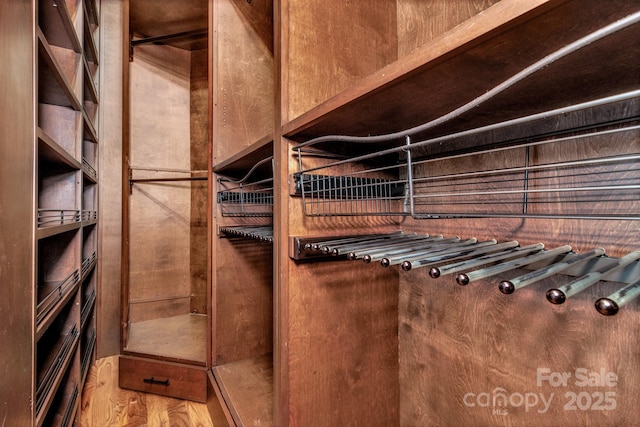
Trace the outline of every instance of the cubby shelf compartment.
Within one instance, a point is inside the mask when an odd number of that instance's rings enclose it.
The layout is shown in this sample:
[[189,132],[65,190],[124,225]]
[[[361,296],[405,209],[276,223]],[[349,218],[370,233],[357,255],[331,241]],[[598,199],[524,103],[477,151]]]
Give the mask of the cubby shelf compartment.
[[39,419],[41,414],[47,412],[66,372],[67,372],[75,353],[79,338],[79,332],[75,317],[74,303],[70,301],[59,319],[46,332],[38,341],[37,356],[37,369],[38,375],[36,391],[36,414]]
[[81,373],[82,383],[84,381],[91,365],[92,361],[92,355],[95,347],[96,339],[96,333],[95,329],[90,331],[87,341],[83,343],[84,347],[82,353],[81,369]]
[[83,157],[82,162],[82,168],[84,175],[90,182],[95,183],[97,182],[97,178],[98,178],[97,172],[89,162],[88,160]]
[[91,271],[96,264],[97,260],[97,254],[95,251],[87,257],[82,260],[82,278],[84,279]]
[[99,23],[99,10],[98,5],[95,0],[85,0],[84,4],[88,14],[89,22],[94,25],[98,25]]
[[98,137],[95,126],[86,111],[82,111],[83,125],[83,135],[84,139],[92,142],[97,143],[98,141]]
[[68,151],[59,144],[42,129],[38,126],[37,130],[38,144],[38,154],[39,158],[51,163],[61,163],[66,165],[72,169],[79,169],[81,166],[77,159]]
[[81,7],[77,0],[40,0],[38,4],[38,24],[51,44],[73,50],[78,53],[82,52],[82,46],[79,39],[77,26],[74,22],[77,12],[78,7]]
[[51,407],[48,412],[38,424],[39,425],[50,427],[69,427],[75,418],[76,409],[79,402],[80,392],[80,387],[78,381],[78,377],[72,366],[67,372],[52,402]]
[[39,102],[54,105],[69,107],[76,111],[80,111],[82,107],[74,89],[75,80],[82,79],[77,74],[77,65],[71,64],[68,68],[70,73],[74,75],[74,81],[69,81],[69,77],[64,71],[42,32],[38,29],[38,52],[39,56],[38,61],[38,96]]
[[264,355],[264,356],[242,360],[215,367],[212,370],[218,390],[229,409],[231,417],[237,426],[258,425],[272,425],[273,421],[272,407],[273,403],[273,367],[272,354]]
[[72,297],[80,281],[80,273],[76,270],[60,282],[49,284],[43,284],[43,286],[39,287],[39,294],[42,293],[43,297],[39,297],[39,301],[37,305],[37,313],[36,318],[38,325],[51,313],[54,308],[63,304],[71,297]]
[[84,53],[86,60],[98,65],[99,61],[99,56],[97,44],[94,37],[92,29],[92,24],[87,17],[88,9],[89,8],[85,7],[84,34]]

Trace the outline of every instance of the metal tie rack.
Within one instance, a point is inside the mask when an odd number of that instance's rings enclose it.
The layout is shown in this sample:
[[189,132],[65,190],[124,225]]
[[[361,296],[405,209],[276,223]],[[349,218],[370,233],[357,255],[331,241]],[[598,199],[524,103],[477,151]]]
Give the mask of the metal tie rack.
[[[522,247],[516,241],[498,243],[495,239],[481,242],[473,238],[462,240],[458,237],[445,238],[441,235],[431,236],[427,234],[397,233],[328,238],[313,238],[291,237],[290,248],[297,248],[290,253],[291,257],[297,260],[315,257],[326,257],[370,263],[377,260],[382,267],[401,265],[401,271],[408,271],[427,267],[431,278],[438,279],[453,274],[458,285],[466,286],[477,280],[498,277],[498,290],[506,295],[556,274],[569,274],[577,277],[573,281],[557,289],[550,289],[545,296],[552,304],[560,304],[600,281],[613,281],[622,283],[620,289],[606,297],[599,298],[594,305],[602,315],[615,315],[621,307],[640,297],[640,280],[636,279],[640,272],[640,251],[634,251],[619,259],[606,256],[603,248],[597,248],[582,254],[574,253],[570,244],[547,250],[542,242]],[[507,280],[500,276],[522,268],[530,269],[529,273]],[[233,233],[243,234],[241,227]]]

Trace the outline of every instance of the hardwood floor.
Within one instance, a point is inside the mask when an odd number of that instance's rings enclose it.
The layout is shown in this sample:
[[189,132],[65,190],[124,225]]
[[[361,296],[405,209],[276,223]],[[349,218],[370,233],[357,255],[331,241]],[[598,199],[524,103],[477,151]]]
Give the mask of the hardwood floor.
[[80,413],[76,425],[83,427],[112,427],[116,426],[139,427],[145,426],[154,427],[214,427],[205,404],[192,402],[122,389],[118,388],[118,357],[114,356],[98,360],[90,370],[82,397]]

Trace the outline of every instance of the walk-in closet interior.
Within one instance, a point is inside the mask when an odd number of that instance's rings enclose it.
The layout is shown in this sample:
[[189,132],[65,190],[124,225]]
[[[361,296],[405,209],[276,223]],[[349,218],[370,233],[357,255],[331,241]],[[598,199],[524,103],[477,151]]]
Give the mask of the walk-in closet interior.
[[123,388],[206,403],[214,426],[334,427],[339,426],[636,426],[640,366],[640,4],[634,0],[460,0],[456,1],[176,0],[13,0],[0,3],[1,137],[0,281],[7,290],[1,300],[0,417],[8,425],[73,425],[88,370],[96,358],[119,355],[119,385]]

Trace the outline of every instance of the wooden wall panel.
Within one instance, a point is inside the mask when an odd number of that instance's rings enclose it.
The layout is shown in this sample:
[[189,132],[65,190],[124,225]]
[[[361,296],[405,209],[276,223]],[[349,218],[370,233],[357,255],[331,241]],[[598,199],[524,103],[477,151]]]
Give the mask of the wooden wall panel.
[[[134,183],[130,197],[129,232],[129,279],[129,299],[133,302],[165,299],[167,303],[163,316],[185,314],[170,299],[188,297],[191,293],[190,256],[191,202],[191,184],[187,182]],[[145,45],[136,48],[134,59],[130,64],[131,76],[130,92],[131,102],[130,133],[130,166],[135,167],[163,168],[189,170],[191,166],[190,134],[191,56],[189,52],[166,46]],[[134,177],[161,177],[168,175],[164,172],[135,172]]]
[[[278,235],[285,244],[281,244],[276,287],[279,352],[275,360],[276,399],[280,398],[275,420],[278,425],[300,426],[367,425],[392,426],[398,424],[398,371],[397,338],[398,270],[377,268],[366,264],[335,261],[314,261],[296,262],[287,257],[286,236],[322,236],[360,234],[400,230],[399,218],[375,217],[304,217],[300,198],[289,197],[282,200],[283,206],[278,207],[274,219],[280,218],[280,208],[287,212],[285,232]],[[297,170],[297,159],[284,149],[278,155],[287,165],[289,173]],[[319,160],[311,158],[304,161],[310,166]]]
[[100,259],[98,265],[99,283],[98,287],[97,322],[99,331],[97,335],[97,356],[102,357],[120,354],[120,335],[122,247],[122,174],[123,108],[123,64],[127,59],[124,55],[124,43],[123,38],[125,21],[123,0],[102,2],[100,17],[102,21],[100,28],[102,40],[100,64],[101,79],[99,85],[101,89],[99,119],[100,144],[98,148],[99,198],[99,211],[98,240]]
[[[191,312],[206,313],[208,305],[207,298],[207,255],[207,236],[208,194],[206,181],[193,181],[191,188],[190,265],[191,285]],[[208,50],[192,51],[191,58],[190,125],[191,144],[190,153],[191,170],[208,170],[209,152],[208,146],[209,136],[209,100],[208,77]]]
[[287,122],[342,91],[365,77],[397,59],[398,42],[397,37],[397,21],[396,3],[383,0],[368,2],[334,1],[330,3],[319,0],[308,0],[304,1],[283,1],[281,13],[285,15],[282,64],[283,74],[283,123]]
[[[572,277],[557,275],[507,296],[498,291],[499,280],[516,277],[525,271],[515,271],[463,287],[456,284],[454,275],[431,280],[425,268],[400,273],[400,297],[399,312],[401,425],[540,425],[625,425],[634,423],[635,398],[640,390],[635,380],[639,374],[638,303],[632,303],[614,317],[605,317],[596,312],[593,302],[619,288],[620,284],[600,282],[561,305],[551,305],[544,296],[547,290],[569,282]],[[602,246],[610,256],[619,257],[638,249],[637,221],[626,220],[526,219],[474,219],[406,221],[405,229],[483,240],[494,238],[499,241],[518,240],[521,246],[542,242],[548,249],[569,243],[575,252],[582,253]],[[636,130],[605,136],[597,136],[530,148],[530,165],[536,165],[636,153],[640,151],[640,133]],[[638,181],[638,169],[623,163],[605,166],[600,165],[579,173],[558,169],[548,172],[532,172],[529,190],[536,190],[564,174],[570,177],[568,185],[601,185],[599,173],[609,169],[621,171],[619,184]],[[611,194],[602,193],[594,196],[591,203],[577,205],[577,212],[588,214],[597,208],[612,214],[637,211],[637,201],[632,194],[619,199]],[[585,120],[606,121],[625,111],[638,111],[635,102],[608,109],[609,116],[592,112],[555,119],[552,124],[537,124],[540,133],[550,126],[556,130],[585,124]],[[556,195],[531,194],[529,213],[565,214],[574,208],[572,199],[565,205],[556,204]],[[451,160],[432,165],[428,172],[466,171],[469,164]],[[615,384],[581,385],[585,372],[595,377],[611,372],[617,379]],[[501,152],[483,159],[490,167],[504,167],[517,160]],[[570,373],[566,384],[553,386],[546,380],[538,380],[547,368],[556,375]],[[490,187],[480,181],[471,189],[484,190]],[[529,406],[520,404],[520,398],[528,399]]]
[[291,261],[289,274],[288,327],[288,350],[289,426],[332,426],[341,425],[398,426],[398,374],[397,295],[398,287],[397,269],[377,269],[363,263],[353,264],[346,262],[324,262],[295,264]]
[[[401,274],[399,335],[400,345],[400,397],[401,426],[428,425],[458,426],[519,425],[553,426],[562,425],[634,425],[637,421],[638,376],[640,372],[638,304],[631,304],[614,317],[603,317],[593,307],[594,300],[613,291],[613,284],[594,287],[558,306],[548,303],[544,295],[548,288],[567,282],[568,278],[559,276],[517,291],[512,295],[502,295],[497,288],[497,281],[482,281],[461,287],[449,276],[436,280],[429,278],[425,268]],[[584,373],[600,379],[603,372],[611,378],[609,383],[582,384]],[[552,383],[542,377],[552,373],[554,379],[565,373],[569,374],[566,384]],[[506,407],[499,394],[507,396]]]
[[34,302],[34,246],[35,212],[33,208],[33,196],[35,189],[35,170],[33,165],[36,121],[34,106],[35,99],[33,70],[35,69],[33,27],[35,23],[35,15],[31,2],[11,1],[0,3],[0,77],[0,180],[2,187],[0,195],[0,281],[3,287],[3,295],[0,299],[0,316],[3,320],[0,329],[0,379],[0,417],[5,425],[31,425],[31,408],[34,378],[29,374],[34,364],[33,332]]
[[449,2],[439,2],[415,0],[398,0],[398,57],[400,58],[424,44],[443,34],[457,25],[477,14],[494,4],[500,0],[473,0]]
[[236,239],[214,236],[216,263],[215,280],[216,292],[215,309],[214,366],[263,355],[273,352],[273,301],[272,292],[273,250],[271,244],[244,239]]
[[219,0],[214,2],[214,25],[216,29],[214,36],[214,97],[216,101],[214,107],[213,125],[214,145],[214,164],[226,159],[273,132],[274,116],[273,55],[272,37],[267,30],[271,30],[272,14],[271,2],[255,2],[249,5],[246,1]]

